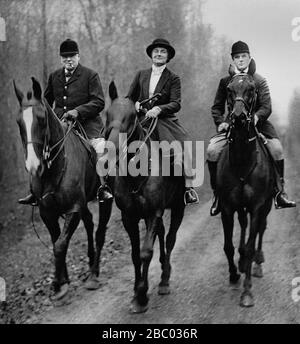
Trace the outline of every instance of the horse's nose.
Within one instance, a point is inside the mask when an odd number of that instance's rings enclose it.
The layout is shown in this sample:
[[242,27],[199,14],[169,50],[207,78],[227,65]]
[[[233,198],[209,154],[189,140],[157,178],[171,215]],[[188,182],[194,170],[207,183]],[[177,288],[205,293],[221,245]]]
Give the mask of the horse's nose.
[[27,171],[31,174],[35,176],[37,172],[40,165],[40,160],[37,156],[32,146],[32,144],[28,144],[30,145],[27,145],[27,158],[25,162],[25,166]]
[[240,117],[242,114],[246,115],[247,113],[244,105],[242,101],[241,103],[240,100],[238,103],[237,101],[233,110],[233,112],[236,117]]

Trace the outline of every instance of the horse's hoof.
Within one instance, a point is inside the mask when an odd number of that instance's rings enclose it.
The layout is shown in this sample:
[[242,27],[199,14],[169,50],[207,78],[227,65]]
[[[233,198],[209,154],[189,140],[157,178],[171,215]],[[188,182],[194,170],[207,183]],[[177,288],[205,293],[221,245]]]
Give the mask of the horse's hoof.
[[57,292],[51,297],[52,301],[57,301],[63,299],[67,293],[69,288],[69,284],[67,283],[66,283],[61,286],[60,287],[58,292]]
[[86,281],[84,285],[87,290],[95,290],[99,289],[100,285],[100,281],[99,281],[98,277],[97,277],[94,275],[90,275]]
[[138,303],[136,298],[134,298],[131,303],[130,308],[130,310],[129,310],[131,314],[135,314],[142,313],[146,312],[148,309],[148,304],[142,305],[141,305]]
[[264,263],[265,261],[264,255],[263,251],[256,251],[254,258],[254,261],[258,264]]
[[232,276],[231,275],[229,280],[230,286],[231,288],[235,289],[239,289],[239,288],[241,284],[240,274],[236,274]]
[[243,292],[242,296],[241,294],[240,306],[243,307],[248,307],[246,308],[254,306],[254,300],[252,294],[249,292]]
[[257,264],[255,263],[252,268],[252,274],[254,277],[261,278],[263,277],[263,271],[262,266],[261,264]]
[[166,295],[170,294],[170,287],[168,286],[163,286],[159,285],[158,290],[158,294],[161,295]]

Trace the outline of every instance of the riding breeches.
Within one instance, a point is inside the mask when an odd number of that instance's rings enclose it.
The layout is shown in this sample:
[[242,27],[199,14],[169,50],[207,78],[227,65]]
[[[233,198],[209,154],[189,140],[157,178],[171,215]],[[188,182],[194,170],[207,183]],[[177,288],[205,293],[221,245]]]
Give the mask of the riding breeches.
[[[207,150],[207,160],[212,162],[216,162],[218,161],[220,156],[223,149],[227,143],[226,133],[220,133],[211,138]],[[267,146],[270,153],[275,161],[282,160],[283,158],[283,148],[281,143],[279,139],[277,138],[268,139],[264,138],[267,142]]]
[[[98,138],[93,138],[88,141],[95,150],[97,155],[97,163],[101,156],[103,156],[105,148],[105,139],[102,137]],[[96,170],[101,180],[101,184],[103,181],[103,171],[102,173],[99,169],[99,165],[97,164]]]
[[104,153],[105,143],[105,139],[102,137],[98,138],[93,138],[88,141],[95,150],[97,154],[97,158]]

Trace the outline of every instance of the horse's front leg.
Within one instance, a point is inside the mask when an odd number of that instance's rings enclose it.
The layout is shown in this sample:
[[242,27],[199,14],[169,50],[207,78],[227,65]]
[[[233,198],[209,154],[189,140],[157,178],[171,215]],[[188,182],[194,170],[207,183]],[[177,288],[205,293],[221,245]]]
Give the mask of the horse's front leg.
[[94,241],[93,236],[94,226],[93,217],[91,213],[87,207],[82,210],[82,219],[86,230],[88,242],[88,253],[89,263],[90,269],[91,269],[94,263],[95,256]]
[[237,268],[234,262],[234,248],[232,239],[233,233],[233,227],[234,223],[233,220],[233,216],[234,212],[231,209],[227,208],[223,208],[222,211],[221,216],[223,225],[224,239],[224,251],[226,255],[228,261],[229,267],[229,280],[231,284],[237,284],[240,278],[240,274],[237,273]]
[[252,262],[254,257],[255,251],[255,243],[257,235],[263,220],[261,211],[256,210],[251,213],[250,227],[250,231],[246,246],[244,251],[245,257],[244,256],[245,262],[245,274],[246,274],[244,282],[244,290],[241,296],[240,305],[243,307],[249,307],[254,306],[254,299],[251,291],[252,283],[251,278]]
[[131,305],[131,312],[135,313],[139,313],[143,312],[147,310],[144,306],[139,303],[137,295],[138,295],[138,286],[141,281],[142,276],[141,273],[141,269],[140,246],[140,239],[139,228],[138,224],[140,219],[133,214],[122,211],[122,220],[124,227],[128,234],[131,244],[131,254],[135,272],[134,295]]
[[55,267],[55,280],[57,284],[57,289],[55,294],[53,298],[54,300],[58,300],[64,297],[68,290],[69,281],[67,269],[66,264],[66,256],[69,243],[72,236],[77,227],[81,217],[79,212],[74,212],[72,213],[66,214],[65,220],[64,227],[59,237],[54,245]]
[[[41,206],[40,209],[40,215],[48,230],[50,234],[53,247],[53,251],[54,253],[55,243],[59,237],[61,232],[58,220],[59,219],[59,215],[57,213],[53,212],[52,211]],[[59,289],[58,282],[55,278],[52,283],[53,285],[54,291],[56,291]]]
[[259,231],[258,245],[254,256],[254,264],[252,268],[252,275],[255,277],[262,278],[263,276],[263,272],[262,263],[265,261],[264,256],[262,249],[263,236],[266,228],[267,223],[266,219],[263,219]]
[[98,202],[99,210],[99,218],[97,230],[95,235],[96,249],[96,255],[94,259],[93,264],[91,267],[91,272],[85,284],[85,288],[90,290],[94,290],[99,288],[100,284],[99,275],[99,268],[101,252],[105,241],[106,232],[107,228],[107,224],[110,218],[112,209],[112,205],[113,201],[108,199],[106,202]]
[[238,217],[241,229],[239,247],[239,252],[240,256],[238,264],[240,273],[244,273],[246,271],[245,264],[245,243],[247,224],[248,226],[247,214],[245,210],[244,209],[240,209],[238,212]]
[[140,282],[138,283],[136,297],[138,304],[142,307],[143,311],[146,311],[148,307],[148,303],[149,299],[147,294],[148,288],[148,272],[150,264],[152,259],[153,253],[153,247],[157,233],[158,229],[161,227],[161,223],[162,219],[160,214],[154,214],[146,219],[145,218],[146,224],[146,234],[144,240],[143,246],[141,252],[140,257],[142,265],[142,276]]
[[166,238],[166,253],[164,261],[162,265],[162,270],[161,281],[159,287],[158,293],[162,295],[170,293],[170,288],[169,283],[171,272],[171,263],[170,263],[172,251],[175,245],[176,240],[177,232],[181,224],[184,214],[184,210],[185,206],[183,202],[179,202],[176,206],[171,209],[171,217],[170,226],[168,234]]

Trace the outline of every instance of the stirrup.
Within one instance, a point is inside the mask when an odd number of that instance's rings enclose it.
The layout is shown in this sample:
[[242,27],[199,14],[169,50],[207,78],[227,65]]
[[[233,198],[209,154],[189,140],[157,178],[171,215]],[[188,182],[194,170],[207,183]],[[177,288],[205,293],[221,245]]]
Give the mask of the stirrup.
[[100,185],[97,191],[97,200],[102,203],[108,200],[113,199],[112,191],[110,187],[106,184],[104,185]]
[[24,198],[19,199],[18,202],[20,204],[25,205],[38,206],[38,205],[37,201],[35,197],[32,193],[30,194]]
[[274,199],[275,210],[276,209],[282,209],[296,207],[296,203],[293,201],[285,200],[290,203],[286,203],[286,206],[282,206],[278,205],[278,196],[283,193],[282,191],[278,191],[275,196]]
[[[195,204],[199,203],[199,197],[197,193],[194,189],[194,188],[191,187],[186,190],[185,189],[184,198],[184,204],[186,205]],[[189,194],[190,192],[190,196],[195,198],[196,199],[191,202],[187,202],[187,194]]]

